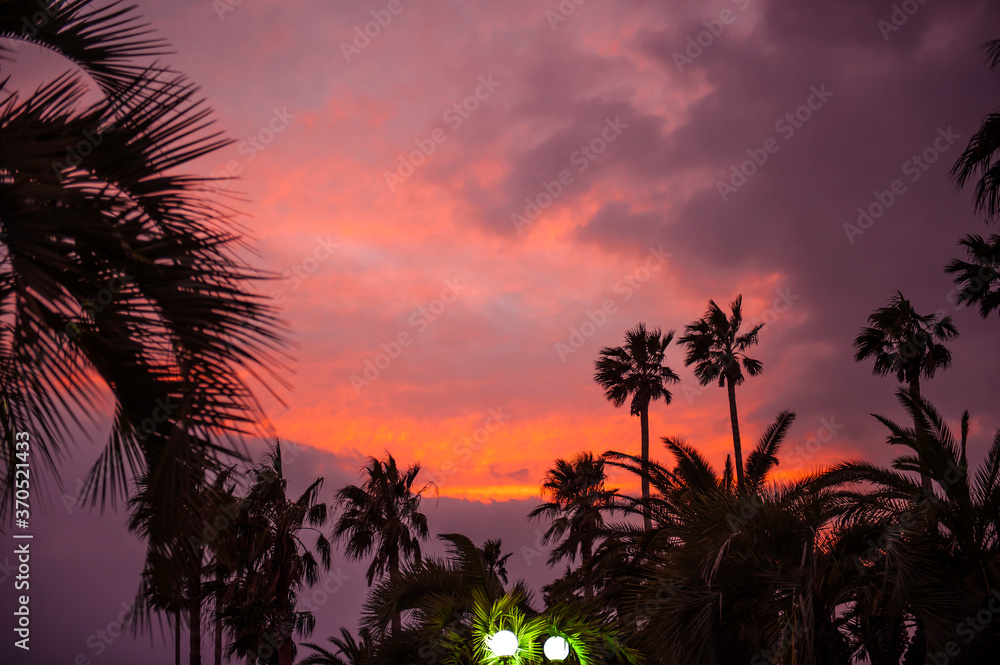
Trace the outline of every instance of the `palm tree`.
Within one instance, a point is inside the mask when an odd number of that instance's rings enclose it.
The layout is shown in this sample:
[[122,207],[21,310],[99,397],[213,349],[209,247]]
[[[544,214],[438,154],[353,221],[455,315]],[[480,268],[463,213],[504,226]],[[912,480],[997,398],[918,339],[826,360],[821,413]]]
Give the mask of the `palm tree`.
[[[860,362],[870,358],[874,359],[873,373],[878,376],[894,374],[899,382],[907,384],[912,395],[917,402],[921,401],[920,377],[932,378],[938,369],[946,369],[951,363],[951,351],[942,343],[958,337],[958,333],[949,316],[919,315],[898,290],[886,306],[878,309],[868,317],[869,326],[863,328],[854,341],[855,361]],[[929,491],[931,486],[929,477],[923,474],[923,487]]]
[[[243,500],[243,530],[238,541],[243,547],[242,563],[237,571],[233,599],[224,612],[224,618],[236,637],[229,652],[279,665],[292,665],[294,654],[294,633],[307,634],[313,629],[314,619],[310,613],[295,610],[298,589],[317,583],[319,570],[329,570],[331,563],[331,545],[320,530],[328,521],[327,505],[318,499],[323,479],[314,480],[295,501],[287,496],[288,480],[284,477],[279,441],[264,463],[251,470],[251,484]],[[302,540],[302,531],[317,531],[315,543],[311,548]]]
[[163,553],[151,550],[147,552],[147,558],[141,579],[140,588],[136,596],[129,619],[134,635],[151,628],[151,620],[153,612],[161,612],[168,615],[168,621],[172,624],[174,641],[175,665],[181,665],[181,652],[183,613],[187,607],[187,602],[168,562],[162,560]]
[[506,563],[513,553],[502,554],[502,541],[499,539],[489,539],[485,541],[481,550],[488,573],[491,576],[495,575],[505,586],[508,582],[508,572],[506,567]]
[[[860,562],[866,570],[879,574],[878,585],[890,596],[888,605],[900,608],[915,618],[928,652],[943,650],[965,621],[992,600],[1000,580],[1000,452],[1000,429],[996,433],[980,467],[973,476],[968,461],[969,413],[962,415],[960,435],[956,437],[938,411],[925,399],[917,399],[912,393],[900,388],[896,396],[915,422],[912,430],[881,416],[875,417],[889,429],[887,443],[909,449],[887,469],[867,462],[844,462],[830,471],[830,476],[839,482],[865,483],[870,489],[844,494],[850,520],[881,527],[883,534]],[[959,655],[952,663],[988,662],[1000,647],[1000,631],[992,624],[982,624]],[[908,474],[916,472],[924,474],[935,483],[930,494]]]
[[[401,473],[392,454],[388,454],[385,462],[371,456],[363,470],[364,481],[361,486],[347,485],[337,493],[337,501],[344,508],[334,527],[333,537],[346,543],[345,553],[349,559],[359,560],[374,554],[366,573],[366,579],[370,588],[375,578],[387,575],[391,581],[398,576],[402,562],[410,560],[419,561],[421,556],[420,541],[428,538],[429,534],[426,516],[419,511],[422,495],[432,483],[425,484],[418,492],[412,489],[421,467],[416,463]],[[398,632],[401,628],[401,618],[397,614],[393,619],[393,631]]]
[[[110,441],[87,478],[87,495],[94,501],[126,495],[129,477],[146,476],[151,498],[165,515],[176,520],[195,511],[179,504],[197,494],[177,491],[181,485],[196,487],[205,468],[211,469],[219,453],[233,452],[227,436],[245,431],[261,417],[246,376],[266,376],[275,369],[280,327],[269,304],[246,287],[248,281],[267,277],[239,259],[242,242],[231,212],[201,195],[210,179],[183,174],[183,169],[197,159],[230,143],[217,132],[195,86],[183,77],[147,61],[166,52],[166,43],[153,37],[133,9],[85,1],[45,3],[47,21],[32,32],[24,21],[37,15],[40,5],[32,0],[10,0],[0,5],[0,37],[40,45],[65,58],[83,73],[66,73],[22,98],[6,78],[0,85],[0,174],[0,394],[12,416],[2,424],[4,474],[0,489],[12,499],[14,431],[38,432],[34,450],[50,470],[79,423],[65,414],[100,411],[105,385],[116,402]],[[84,106],[90,78],[101,93],[96,101]],[[3,42],[4,58],[17,53]],[[205,460],[201,468],[184,461],[198,458]]]
[[[543,616],[531,606],[531,593],[522,580],[508,587],[490,567],[487,554],[488,544],[480,548],[462,534],[439,535],[448,545],[448,558],[429,557],[405,566],[395,579],[384,579],[373,588],[362,613],[362,627],[377,640],[369,664],[386,665],[416,660],[467,665],[482,663],[499,664],[499,660],[486,648],[485,639],[501,628],[514,631],[519,640],[518,662],[528,665],[542,662],[542,641],[545,634],[560,634],[569,641],[577,663],[598,663],[597,653],[603,646],[609,653],[608,662],[635,663],[635,651],[623,645],[613,620],[598,621],[593,613],[573,604],[551,606]],[[409,611],[410,619],[405,630],[388,632],[388,626],[401,611]]]
[[307,643],[303,644],[314,651],[297,665],[365,665],[373,650],[373,646],[368,632],[362,631],[360,640],[356,639],[348,629],[341,627],[339,636],[331,636],[327,640],[336,648],[336,652],[313,643]]
[[[590,562],[597,533],[604,525],[603,512],[611,507],[616,491],[605,489],[604,460],[593,456],[591,452],[583,452],[571,461],[557,459],[553,468],[549,469],[542,486],[543,496],[548,495],[549,501],[538,506],[529,513],[529,520],[544,517],[550,520],[550,524],[543,537],[544,544],[567,538],[552,551],[549,560],[549,566],[565,558],[574,561],[578,550],[581,556],[581,565],[585,566]],[[585,598],[591,598],[593,590],[591,583],[584,587]]]
[[[616,408],[621,407],[631,396],[630,415],[640,417],[642,443],[641,457],[647,464],[649,459],[649,435],[648,412],[650,403],[661,398],[668,405],[673,396],[665,386],[679,381],[679,377],[670,368],[663,364],[665,352],[674,335],[673,331],[668,332],[665,337],[659,328],[647,332],[644,322],[626,332],[624,345],[619,347],[603,347],[596,363],[595,381],[605,390],[605,396]],[[647,501],[649,497],[649,486],[645,476],[642,481],[642,495]],[[646,516],[643,523],[650,529],[650,519]]]
[[746,356],[746,350],[757,343],[759,330],[765,325],[760,324],[744,334],[738,334],[742,323],[742,296],[738,295],[730,305],[731,317],[727,315],[714,301],[710,300],[707,312],[701,319],[687,326],[685,335],[679,339],[679,343],[688,345],[685,366],[695,365],[695,374],[702,386],[717,380],[719,387],[727,387],[734,449],[734,457],[738,487],[744,487],[744,469],[737,409],[735,388],[745,380],[743,370],[752,377],[762,373],[762,363]]
[[965,247],[968,261],[957,259],[952,260],[945,269],[946,273],[954,275],[954,283],[959,287],[957,304],[978,305],[980,314],[985,320],[992,312],[1000,310],[1000,235],[993,234],[986,238],[971,234],[965,236],[959,244]]
[[[974,196],[976,212],[985,212],[988,218],[995,218],[1000,211],[1000,112],[992,112],[986,116],[979,129],[970,140],[965,150],[959,157],[951,171],[951,176],[959,188],[964,187],[970,179],[978,176]],[[995,73],[1000,67],[1000,40],[993,40],[980,45],[986,52],[988,65]]]
[[[632,509],[652,514],[657,522],[652,532],[638,532],[627,525],[617,525],[618,534],[609,536],[595,554],[595,560],[608,556],[635,562],[619,568],[619,583],[605,600],[629,626],[630,642],[643,650],[652,662],[668,665],[695,662],[785,662],[848,665],[846,646],[836,627],[840,596],[835,568],[840,562],[829,554],[829,537],[838,499],[835,483],[811,476],[777,485],[768,482],[769,473],[778,463],[778,453],[795,415],[784,411],[764,433],[745,462],[743,488],[737,485],[729,456],[721,474],[692,446],[678,439],[663,438],[675,462],[672,469],[650,462],[650,481],[657,489],[651,506]],[[634,473],[642,473],[641,459],[608,451],[607,463]]]
[[[204,599],[202,583],[203,561],[207,545],[201,538],[205,524],[202,515],[187,515],[175,522],[176,511],[172,511],[170,519],[166,519],[154,500],[148,473],[137,480],[135,492],[129,501],[130,510],[128,529],[147,542],[147,556],[141,584],[131,616],[134,629],[142,630],[150,623],[150,615],[155,611],[167,611],[175,613],[175,657],[179,659],[180,617],[182,610],[188,614],[189,637],[189,662],[193,665],[201,665],[201,642],[202,606]],[[224,473],[216,480],[221,486],[227,482],[228,474]],[[200,502],[185,500],[180,503],[187,508]],[[207,491],[203,491],[202,498],[207,498]]]

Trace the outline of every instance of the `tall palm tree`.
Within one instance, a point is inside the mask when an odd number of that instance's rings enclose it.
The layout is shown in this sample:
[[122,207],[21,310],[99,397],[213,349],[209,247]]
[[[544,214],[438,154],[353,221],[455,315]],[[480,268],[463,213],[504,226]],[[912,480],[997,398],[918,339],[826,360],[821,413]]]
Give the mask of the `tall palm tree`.
[[[0,279],[0,396],[9,405],[11,418],[1,425],[4,499],[12,498],[13,432],[27,430],[38,433],[35,450],[50,470],[77,426],[73,412],[99,412],[104,386],[115,399],[115,415],[109,443],[87,478],[87,495],[94,500],[126,495],[129,479],[146,475],[150,494],[165,515],[178,519],[195,511],[179,504],[197,494],[177,491],[180,485],[196,486],[204,469],[179,460],[201,458],[210,469],[220,453],[234,450],[227,436],[245,431],[261,417],[246,376],[266,376],[275,369],[280,327],[269,304],[249,289],[246,282],[267,277],[239,259],[242,242],[232,213],[202,196],[209,179],[183,173],[191,162],[230,143],[213,129],[210,114],[193,83],[149,60],[166,52],[166,43],[154,37],[132,9],[77,0],[44,4],[46,22],[29,30],[25,22],[43,7],[33,0],[9,0],[0,4],[0,37],[43,46],[77,68],[25,95],[11,89],[9,78],[0,87]],[[98,99],[87,104],[88,79],[97,85]],[[17,52],[4,41],[0,56],[11,60]]]
[[959,287],[957,300],[957,304],[978,305],[980,314],[985,320],[992,312],[1000,310],[1000,235],[992,234],[986,238],[971,234],[966,236],[958,243],[965,248],[968,260],[954,259],[945,267],[945,272],[953,275],[954,283]]
[[[144,474],[136,483],[136,489],[129,501],[130,510],[128,529],[147,542],[147,556],[141,584],[131,616],[135,630],[143,630],[149,625],[153,611],[169,611],[175,613],[175,655],[179,657],[180,615],[182,610],[187,613],[189,632],[189,662],[193,665],[201,665],[201,635],[203,594],[202,577],[206,544],[202,537],[206,523],[202,514],[186,515],[178,521],[164,519],[163,514],[155,501],[148,474]],[[228,474],[224,473],[216,481],[221,484],[227,483]],[[200,502],[185,500],[181,505],[189,507]],[[201,499],[206,499],[208,492],[203,490]],[[171,515],[176,516],[177,512],[172,510]]]
[[181,655],[183,614],[187,607],[182,588],[178,583],[168,562],[160,560],[164,553],[149,549],[141,580],[140,587],[135,599],[129,619],[134,634],[150,629],[153,612],[168,614],[168,622],[172,624],[174,643],[174,664],[181,665]]
[[[671,330],[664,336],[659,327],[648,332],[643,322],[626,332],[624,345],[619,347],[603,347],[596,363],[595,381],[604,389],[606,398],[617,408],[622,406],[631,397],[630,415],[639,416],[641,429],[641,457],[647,464],[649,459],[649,434],[648,411],[651,402],[661,399],[667,404],[671,403],[672,395],[666,385],[678,382],[679,378],[672,369],[663,364],[666,349],[675,334]],[[648,482],[643,476],[642,485],[642,495],[648,502],[649,494]],[[646,516],[644,522],[646,529],[650,528],[650,519]]]
[[[236,591],[223,616],[236,637],[229,652],[279,665],[292,665],[294,654],[294,635],[310,633],[315,622],[312,614],[296,610],[297,591],[301,588],[315,584],[320,570],[329,570],[331,563],[331,545],[321,530],[328,522],[327,505],[318,499],[324,479],[314,480],[294,501],[287,496],[288,482],[283,473],[280,443],[276,443],[274,451],[269,454],[265,462],[251,470],[251,484],[243,500],[243,531],[239,540],[243,548],[242,564],[236,574]],[[307,545],[303,539],[304,531],[316,531],[314,546]],[[269,653],[271,658],[260,657]]]
[[[542,486],[543,497],[547,495],[549,500],[533,509],[528,516],[530,520],[545,517],[551,521],[542,538],[545,544],[567,538],[552,551],[549,560],[550,565],[566,558],[574,562],[578,549],[581,556],[581,565],[586,566],[590,561],[598,532],[604,525],[603,512],[610,509],[617,491],[605,489],[604,459],[593,457],[591,452],[583,452],[571,461],[557,459],[553,468],[549,469]],[[592,595],[592,584],[586,584],[584,589],[585,597],[589,599]]]
[[[410,560],[420,561],[421,555],[420,541],[428,538],[429,534],[426,516],[419,509],[422,495],[433,483],[429,483],[414,492],[414,483],[421,469],[418,463],[401,472],[393,456],[388,453],[385,461],[370,457],[363,470],[364,482],[361,486],[347,485],[337,493],[337,500],[343,510],[334,527],[333,538],[345,541],[345,553],[348,558],[358,560],[374,554],[366,573],[367,584],[371,586],[375,578],[387,575],[392,581],[399,575],[401,563]],[[401,628],[401,618],[397,614],[393,619],[393,631],[398,632]]]
[[[973,136],[951,170],[951,175],[957,186],[962,189],[971,179],[978,177],[974,194],[976,212],[985,212],[988,218],[995,218],[1000,211],[1000,112],[994,111],[986,116],[979,129]],[[1000,39],[986,42],[980,46],[986,51],[988,65],[995,73],[1000,67]]]
[[695,365],[695,374],[702,386],[717,380],[720,387],[727,387],[734,449],[734,460],[739,488],[744,486],[744,471],[735,388],[745,380],[744,371],[751,376],[758,376],[763,369],[760,361],[747,357],[746,350],[757,343],[759,330],[765,325],[761,323],[744,334],[739,333],[742,322],[742,296],[738,295],[730,305],[731,315],[727,315],[713,300],[709,301],[708,309],[704,316],[686,327],[686,333],[678,342],[687,345],[685,366]]
[[[946,369],[951,363],[951,351],[942,343],[957,338],[958,333],[949,316],[919,315],[908,300],[898,290],[886,306],[878,309],[868,317],[869,325],[862,329],[854,341],[855,361],[874,359],[873,373],[878,376],[894,375],[900,383],[907,384],[914,399],[919,403],[921,399],[920,382],[921,377],[932,378],[938,369]],[[930,477],[923,473],[923,487],[929,491],[931,487]]]
[[236,495],[236,485],[229,480],[235,469],[230,467],[216,477],[214,481],[204,489],[202,498],[204,531],[201,535],[209,559],[205,571],[208,581],[206,585],[213,601],[214,664],[221,665],[223,656],[224,628],[224,615],[233,591],[233,577],[240,566],[245,554],[240,531],[240,520],[246,508],[246,502]]

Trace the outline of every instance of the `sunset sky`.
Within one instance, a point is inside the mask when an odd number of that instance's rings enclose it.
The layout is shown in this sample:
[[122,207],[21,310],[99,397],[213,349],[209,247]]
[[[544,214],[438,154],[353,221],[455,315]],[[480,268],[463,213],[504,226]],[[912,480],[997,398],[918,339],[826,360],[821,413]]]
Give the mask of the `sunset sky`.
[[[869,412],[895,414],[894,383],[851,361],[851,341],[869,313],[900,288],[921,311],[947,310],[961,331],[952,369],[927,384],[926,392],[952,418],[970,408],[978,431],[997,425],[977,388],[996,375],[995,325],[949,303],[950,280],[941,272],[962,234],[987,230],[972,214],[969,192],[956,194],[946,174],[983,116],[997,104],[997,88],[976,47],[996,23],[986,3],[925,4],[894,31],[892,3],[837,2],[804,8],[794,2],[683,2],[483,3],[399,3],[192,3],[175,12],[150,3],[143,11],[178,50],[171,62],[200,82],[236,144],[205,165],[212,173],[239,172],[241,179],[224,185],[248,196],[246,224],[260,247],[262,265],[287,275],[274,289],[298,345],[286,408],[270,408],[281,436],[339,454],[392,452],[438,473],[442,495],[481,499],[531,496],[552,459],[582,450],[638,449],[638,421],[607,403],[591,376],[598,352],[637,322],[681,331],[714,299],[722,303],[744,293],[746,318],[767,321],[756,353],[766,372],[738,390],[744,433],[752,441],[783,408],[798,413],[790,447],[814,437],[825,419],[844,426],[804,467],[848,455],[882,455],[882,431]],[[684,436],[721,465],[731,445],[725,390],[699,387],[673,344],[666,358],[683,379],[671,404],[651,407],[652,435]],[[843,228],[876,202],[875,191],[899,198],[867,229],[856,234]],[[475,436],[493,409],[506,420],[469,456],[465,438]],[[754,172],[742,185],[732,166]],[[902,180],[903,194],[891,194],[892,181]]]
[[[234,145],[197,163],[198,173],[219,175],[220,198],[233,194],[262,266],[283,276],[262,291],[280,303],[294,343],[286,387],[265,402],[278,435],[304,450],[296,478],[326,474],[329,500],[338,483],[353,482],[364,455],[391,452],[404,463],[421,462],[445,499],[435,506],[450,529],[489,536],[482,515],[496,521],[513,550],[533,541],[532,528],[516,521],[537,501],[539,483],[554,459],[589,450],[639,450],[639,421],[609,403],[592,377],[600,347],[617,345],[636,322],[679,332],[703,313],[710,298],[724,305],[741,293],[748,323],[766,322],[752,355],[764,363],[764,374],[738,387],[743,441],[753,443],[782,409],[797,413],[777,476],[792,475],[852,456],[887,463],[893,456],[873,412],[902,420],[894,379],[873,377],[870,364],[853,363],[851,343],[869,313],[900,289],[922,313],[949,313],[960,331],[951,368],[925,383],[923,391],[953,423],[969,408],[973,424],[970,454],[977,462],[1000,421],[990,392],[1000,374],[996,345],[999,322],[955,306],[944,264],[959,256],[958,238],[990,230],[972,211],[971,189],[957,193],[947,174],[984,116],[999,105],[1000,85],[985,65],[979,43],[999,36],[1000,5],[984,1],[836,1],[517,0],[487,3],[420,0],[353,2],[253,0],[139,1],[141,12],[176,49],[166,61],[198,82]],[[654,402],[650,414],[653,457],[664,459],[661,436],[679,436],[698,446],[720,469],[732,445],[726,390],[698,385],[680,347],[670,344],[666,361],[681,377],[669,405]],[[107,595],[73,575],[74,598],[102,597],[99,616],[110,615],[137,582],[144,546],[123,533],[122,514],[87,521],[123,544],[93,562],[114,569],[115,556],[136,570]],[[73,644],[52,656],[68,664],[81,651],[97,663],[123,662],[81,646],[100,621],[72,625]],[[78,449],[63,481],[85,471],[107,433],[106,421]],[[357,615],[352,602],[322,610],[318,642]],[[513,572],[540,584],[558,575],[518,555]],[[82,529],[53,491],[50,529]],[[66,63],[22,49],[33,73],[65,70]],[[462,500],[512,502],[483,507]]]

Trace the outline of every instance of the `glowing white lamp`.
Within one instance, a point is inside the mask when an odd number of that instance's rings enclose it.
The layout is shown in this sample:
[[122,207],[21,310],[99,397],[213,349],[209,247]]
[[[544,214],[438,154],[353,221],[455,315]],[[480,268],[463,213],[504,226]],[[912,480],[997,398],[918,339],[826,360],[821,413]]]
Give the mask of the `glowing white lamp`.
[[565,638],[558,636],[551,636],[545,641],[543,649],[545,657],[551,661],[557,662],[565,660],[569,654],[569,645]]
[[498,657],[509,657],[515,655],[518,645],[518,638],[512,631],[506,630],[501,630],[487,639],[487,645],[494,655]]

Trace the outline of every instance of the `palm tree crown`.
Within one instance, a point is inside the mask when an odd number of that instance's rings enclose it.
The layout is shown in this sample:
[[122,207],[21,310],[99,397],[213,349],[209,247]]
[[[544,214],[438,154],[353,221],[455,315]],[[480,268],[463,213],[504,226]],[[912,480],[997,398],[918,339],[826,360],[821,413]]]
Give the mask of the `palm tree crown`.
[[[644,322],[639,324],[626,332],[625,343],[622,347],[604,347],[596,364],[595,380],[605,391],[605,395],[616,407],[620,407],[631,397],[630,411],[631,415],[640,417],[642,441],[642,458],[648,462],[649,454],[648,410],[650,402],[661,399],[668,405],[673,397],[666,385],[679,382],[679,377],[667,366],[663,364],[666,349],[675,334],[671,330],[664,336],[659,328],[647,332]],[[644,477],[642,487],[643,497],[649,499],[649,484]],[[647,516],[645,521],[647,529],[651,525]]]
[[887,306],[879,308],[868,317],[869,325],[861,330],[854,342],[855,360],[859,362],[871,358],[875,361],[873,373],[880,376],[894,374],[899,382],[910,384],[919,383],[920,377],[931,378],[937,370],[947,368],[951,361],[951,351],[941,343],[957,337],[958,333],[949,316],[921,315],[916,312],[910,302],[898,291],[890,300]]
[[[23,98],[11,89],[8,78],[0,86],[0,289],[0,397],[9,408],[10,419],[0,419],[0,439],[9,440],[15,430],[37,431],[40,458],[52,466],[73,432],[65,414],[101,411],[105,385],[115,399],[115,415],[109,443],[87,479],[86,494],[92,499],[126,495],[130,478],[144,477],[151,500],[175,522],[196,509],[179,505],[196,493],[177,491],[182,483],[194,487],[220,452],[234,452],[227,436],[244,432],[262,416],[245,376],[264,376],[277,367],[272,354],[280,345],[274,308],[245,284],[268,276],[244,263],[239,229],[231,210],[202,196],[211,178],[184,174],[191,162],[231,143],[217,131],[196,87],[180,75],[147,61],[168,51],[129,6],[97,6],[84,0],[39,3],[29,0],[0,2],[0,58],[16,53],[6,39],[31,42],[67,59],[80,73],[65,73]],[[6,468],[0,486],[10,488],[12,458],[0,453]],[[47,18],[40,26],[28,22],[42,8]],[[97,101],[87,102],[91,82],[97,85]]]
[[601,350],[596,366],[595,381],[604,388],[606,397],[617,407],[621,407],[631,396],[630,415],[639,415],[653,401],[660,399],[669,404],[673,396],[666,388],[667,384],[679,381],[679,377],[668,367],[663,364],[666,349],[675,334],[671,330],[664,336],[659,327],[648,332],[643,322],[635,327],[627,331],[624,345],[620,347],[606,347]]
[[1000,311],[1000,235],[992,234],[986,238],[979,235],[968,234],[958,243],[965,248],[968,260],[953,259],[945,269],[946,273],[954,275],[954,282],[958,287],[957,304],[978,305],[980,315],[985,319],[994,311]]
[[[543,494],[548,495],[549,501],[539,505],[529,513],[530,520],[544,516],[552,521],[542,537],[545,544],[568,537],[552,551],[549,560],[550,565],[564,558],[574,562],[578,549],[584,566],[589,563],[598,531],[604,526],[604,511],[611,507],[616,491],[605,489],[604,460],[586,451],[571,461],[557,459],[553,468],[549,469],[542,486]],[[587,585],[584,590],[587,596],[591,596],[591,586]]]
[[[959,157],[951,171],[951,176],[959,188],[964,187],[970,179],[978,176],[974,194],[975,209],[986,214],[990,218],[995,218],[1000,212],[1000,112],[992,112],[986,116],[979,129],[970,140],[965,150]],[[982,48],[986,51],[988,64],[995,73],[1000,67],[1000,39],[983,43]]]
[[[421,557],[420,541],[428,539],[429,533],[426,516],[419,510],[422,494],[432,483],[425,484],[418,492],[413,490],[414,482],[421,469],[420,464],[414,464],[404,471],[400,470],[391,453],[384,462],[371,456],[363,470],[364,482],[361,486],[349,485],[338,491],[337,498],[344,509],[334,528],[334,538],[346,541],[345,554],[352,559],[361,559],[375,553],[365,575],[369,587],[377,577],[388,575],[392,580],[398,576],[401,563],[408,560],[420,561]],[[402,627],[398,614],[393,621],[393,627],[396,632]]]

